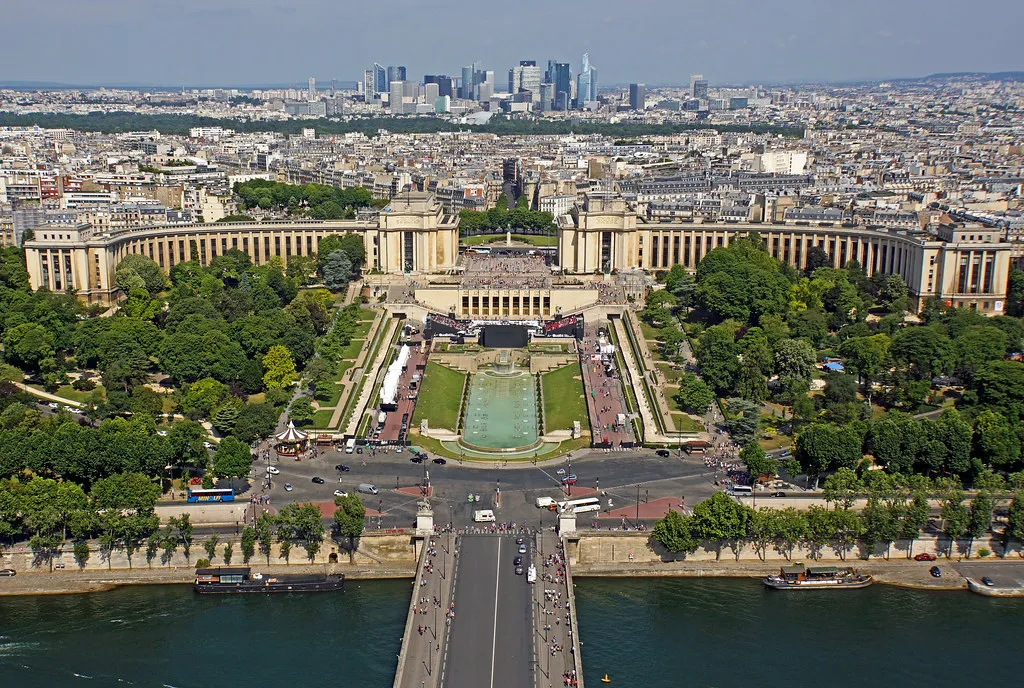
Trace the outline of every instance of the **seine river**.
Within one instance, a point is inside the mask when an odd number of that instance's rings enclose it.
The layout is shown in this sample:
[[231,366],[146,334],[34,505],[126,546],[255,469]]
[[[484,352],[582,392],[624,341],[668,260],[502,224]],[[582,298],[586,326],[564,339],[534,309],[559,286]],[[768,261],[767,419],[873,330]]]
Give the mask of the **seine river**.
[[[830,685],[942,686],[1020,686],[1018,655],[1023,646],[1024,600],[995,600],[963,592],[917,592],[876,585],[866,590],[825,593],[766,592],[756,581],[723,579],[580,579],[577,586],[585,675],[591,688],[608,672],[613,686],[650,688],[759,686],[763,688]],[[349,688],[388,688],[392,682],[410,591],[407,581],[351,581],[343,593],[301,596],[197,597],[188,586],[131,587],[111,592],[83,595],[0,598],[0,687],[174,686],[179,688],[234,686],[297,688],[312,685],[334,685]]]

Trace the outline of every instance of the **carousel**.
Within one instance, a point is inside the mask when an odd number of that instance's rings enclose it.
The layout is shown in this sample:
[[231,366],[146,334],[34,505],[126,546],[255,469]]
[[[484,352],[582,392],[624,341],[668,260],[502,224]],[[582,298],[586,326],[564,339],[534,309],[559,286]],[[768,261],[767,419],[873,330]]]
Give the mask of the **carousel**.
[[293,422],[289,421],[288,427],[281,433],[275,436],[275,450],[279,456],[292,456],[299,460],[299,455],[308,450],[309,440],[308,434],[296,429]]

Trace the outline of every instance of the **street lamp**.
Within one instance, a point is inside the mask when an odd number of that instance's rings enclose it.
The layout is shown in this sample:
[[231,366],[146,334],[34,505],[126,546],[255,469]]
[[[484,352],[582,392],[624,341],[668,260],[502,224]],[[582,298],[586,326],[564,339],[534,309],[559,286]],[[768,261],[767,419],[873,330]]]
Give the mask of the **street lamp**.
[[638,525],[639,519],[639,509],[640,487],[638,483],[637,487],[636,500],[636,522]]

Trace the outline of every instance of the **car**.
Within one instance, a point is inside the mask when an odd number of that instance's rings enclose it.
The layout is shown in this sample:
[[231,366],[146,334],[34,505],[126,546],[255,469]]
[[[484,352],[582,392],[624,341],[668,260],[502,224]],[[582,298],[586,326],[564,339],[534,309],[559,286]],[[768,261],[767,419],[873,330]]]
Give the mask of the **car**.
[[773,493],[772,492],[771,497],[784,498],[787,496],[785,492],[781,491],[777,491]]
[[411,456],[410,457],[410,461],[414,463],[420,464],[424,462],[424,458],[422,456],[418,455],[413,455]]
[[203,444],[204,448],[208,449],[212,449],[216,448],[214,444],[208,441],[204,441]]
[[276,475],[280,474],[280,469],[274,466],[267,466],[266,469],[266,473],[272,475]]
[[335,469],[340,472],[346,472],[350,471],[350,467],[344,464],[339,464],[335,466]]
[[670,456],[670,452],[668,450],[664,449],[659,449],[655,452],[657,456],[666,458]]
[[520,544],[518,550],[519,554],[524,554],[527,552],[527,548],[525,544]]
[[564,476],[561,481],[563,485],[574,485],[578,482],[575,476]]
[[982,577],[981,581],[985,586],[990,587],[994,586],[994,583],[990,577],[986,576],[985,576],[983,577]]
[[914,561],[934,561],[938,558],[935,555],[927,552],[922,552],[914,556]]
[[518,575],[523,575],[524,571],[523,567],[521,566],[516,566],[515,570],[515,574]]
[[294,489],[292,485],[289,483],[285,483],[284,487],[286,491],[291,491]]
[[347,492],[339,489],[334,491],[334,496],[337,497],[345,497],[349,496]]
[[474,495],[471,493],[470,493],[467,498],[467,502],[471,503],[474,502]]
[[396,449],[396,453],[402,453],[403,450],[401,446],[398,446]]
[[359,454],[363,454],[364,452],[363,448],[361,447],[357,447],[356,449],[356,453]]
[[942,574],[940,568],[937,566],[932,566],[930,569],[930,573],[933,577],[937,578],[941,577]]
[[516,556],[514,559],[514,566],[520,566],[522,563],[522,556]]
[[524,543],[524,538],[520,537],[519,537],[517,538],[516,539],[516,544],[520,545]]
[[436,457],[431,461],[435,464],[441,465],[445,465],[446,463],[446,459],[440,457]]
[[311,479],[313,483],[319,484],[323,484],[325,483],[324,479],[318,476],[315,476]]
[[474,501],[478,503],[480,502],[481,498],[479,494],[475,494],[474,497]]
[[16,570],[9,568],[0,570],[0,576],[7,577],[16,576]]
[[556,471],[556,474],[561,476],[566,474],[566,470],[561,468]]
[[60,408],[60,404],[56,402],[51,402],[47,405],[52,409],[58,409]]

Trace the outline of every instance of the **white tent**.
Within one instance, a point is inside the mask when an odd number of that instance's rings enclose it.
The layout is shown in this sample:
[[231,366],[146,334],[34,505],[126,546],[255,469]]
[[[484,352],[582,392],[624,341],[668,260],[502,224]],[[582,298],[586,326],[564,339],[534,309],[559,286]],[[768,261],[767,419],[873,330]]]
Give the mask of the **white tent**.
[[383,405],[394,405],[397,400],[398,385],[401,376],[402,370],[408,361],[410,354],[409,345],[403,345],[398,356],[388,369],[383,382],[381,390],[381,400]]

